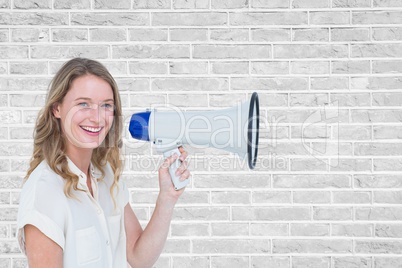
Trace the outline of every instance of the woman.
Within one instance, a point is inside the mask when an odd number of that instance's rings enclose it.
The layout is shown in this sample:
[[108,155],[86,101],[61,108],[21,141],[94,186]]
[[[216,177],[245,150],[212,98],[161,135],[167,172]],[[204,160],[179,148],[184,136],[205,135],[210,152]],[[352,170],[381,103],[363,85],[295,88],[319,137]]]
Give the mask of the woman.
[[122,168],[120,157],[122,116],[121,103],[116,83],[104,66],[93,60],[77,58],[69,61],[62,66],[52,81],[45,105],[38,117],[35,130],[34,143],[34,150],[21,195],[18,217],[18,237],[21,249],[26,254],[30,268],[41,267],[127,267],[127,262],[133,267],[151,267],[159,257],[166,240],[174,207],[183,190],[174,191],[168,169],[178,156],[183,162],[177,172],[184,180],[190,176],[185,159],[188,154],[180,147],[181,156],[175,155],[166,159],[158,171],[160,189],[154,212],[146,228],[142,229],[129,203],[128,190],[119,179]]

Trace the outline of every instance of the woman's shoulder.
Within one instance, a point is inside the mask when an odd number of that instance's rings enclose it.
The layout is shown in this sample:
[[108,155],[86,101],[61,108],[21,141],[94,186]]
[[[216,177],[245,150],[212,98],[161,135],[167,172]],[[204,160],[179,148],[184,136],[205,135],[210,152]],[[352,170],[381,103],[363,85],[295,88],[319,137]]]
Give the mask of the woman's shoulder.
[[27,192],[37,192],[41,194],[47,195],[62,192],[64,187],[64,183],[60,176],[55,173],[46,162],[47,161],[42,161],[33,171],[23,185],[21,194],[23,195]]

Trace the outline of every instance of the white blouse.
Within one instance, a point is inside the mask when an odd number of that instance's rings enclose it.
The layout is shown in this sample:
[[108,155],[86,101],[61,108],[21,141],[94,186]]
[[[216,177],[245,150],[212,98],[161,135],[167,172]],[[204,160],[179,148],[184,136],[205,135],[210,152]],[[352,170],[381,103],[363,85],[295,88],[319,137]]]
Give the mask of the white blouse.
[[124,208],[129,200],[128,190],[123,182],[119,181],[119,187],[115,187],[116,209],[110,194],[110,187],[113,181],[113,171],[108,163],[104,169],[106,177],[102,180],[98,179],[102,174],[91,165],[91,179],[94,197],[90,194],[86,181],[86,175],[68,158],[68,165],[71,171],[79,176],[78,188],[85,191],[77,191],[72,189],[75,198],[67,198],[63,192],[65,181],[51,169],[44,160],[32,173],[24,185],[20,197],[17,226],[17,235],[21,251],[25,254],[24,226],[30,224],[36,227],[43,233],[59,245],[63,250],[63,268],[83,267],[88,268],[112,267],[116,268],[127,267],[126,248],[126,237],[124,225]]

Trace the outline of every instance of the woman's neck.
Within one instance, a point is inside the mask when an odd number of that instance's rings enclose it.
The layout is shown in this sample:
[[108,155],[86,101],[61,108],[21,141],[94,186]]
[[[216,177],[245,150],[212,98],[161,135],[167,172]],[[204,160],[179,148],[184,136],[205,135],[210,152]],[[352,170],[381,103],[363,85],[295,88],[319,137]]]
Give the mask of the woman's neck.
[[74,146],[70,146],[67,150],[66,154],[70,159],[82,172],[88,176],[88,172],[91,160],[93,149],[88,149],[78,148]]

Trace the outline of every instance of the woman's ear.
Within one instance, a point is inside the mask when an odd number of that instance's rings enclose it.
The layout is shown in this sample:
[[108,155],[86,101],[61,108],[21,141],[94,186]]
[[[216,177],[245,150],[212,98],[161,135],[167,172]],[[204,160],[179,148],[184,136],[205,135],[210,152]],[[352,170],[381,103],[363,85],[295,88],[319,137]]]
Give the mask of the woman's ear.
[[56,117],[54,118],[59,118],[59,119],[61,118],[60,111],[60,105],[59,103],[55,103],[52,105],[52,109],[53,115]]

